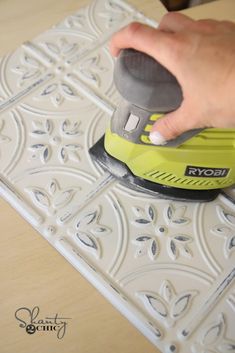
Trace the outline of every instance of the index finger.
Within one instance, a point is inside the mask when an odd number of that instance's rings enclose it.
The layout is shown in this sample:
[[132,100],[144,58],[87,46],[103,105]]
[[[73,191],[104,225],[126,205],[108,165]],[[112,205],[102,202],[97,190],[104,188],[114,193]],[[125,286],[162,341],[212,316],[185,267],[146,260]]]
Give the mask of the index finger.
[[143,52],[151,56],[160,62],[164,66],[168,69],[173,72],[175,67],[174,49],[177,45],[177,41],[175,40],[174,33],[165,32],[141,23],[133,22],[116,33],[113,36],[110,43],[110,50],[113,56],[117,56],[121,49],[128,48],[132,48]]

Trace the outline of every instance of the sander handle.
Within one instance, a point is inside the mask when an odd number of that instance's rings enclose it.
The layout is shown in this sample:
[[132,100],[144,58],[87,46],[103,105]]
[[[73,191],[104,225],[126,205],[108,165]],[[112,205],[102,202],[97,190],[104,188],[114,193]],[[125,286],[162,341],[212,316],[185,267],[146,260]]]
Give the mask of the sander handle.
[[[175,110],[180,107],[183,100],[183,95],[181,87],[175,76],[156,60],[145,53],[131,49],[123,49],[117,59],[114,70],[114,83],[122,98],[122,100],[114,114],[111,123],[111,131],[135,143],[146,143],[151,144],[148,135],[151,128],[156,119],[160,118],[165,114]],[[177,147],[204,129],[194,129],[184,133],[175,139],[167,142],[163,147]]]

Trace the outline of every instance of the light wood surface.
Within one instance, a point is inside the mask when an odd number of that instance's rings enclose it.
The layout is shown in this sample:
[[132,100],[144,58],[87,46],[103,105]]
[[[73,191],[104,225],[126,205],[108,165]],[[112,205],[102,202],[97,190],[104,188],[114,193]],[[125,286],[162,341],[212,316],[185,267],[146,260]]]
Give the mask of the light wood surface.
[[[0,298],[0,353],[53,353],[101,353],[106,352],[141,353],[145,352],[152,353],[157,352],[153,345],[141,334],[92,286],[52,247],[4,201],[0,199],[0,230],[1,234],[0,279],[1,283]],[[88,0],[4,0],[0,0],[0,56],[18,46],[25,40],[30,39],[88,3]],[[67,332],[62,340],[58,340],[54,334],[38,333],[34,335],[26,335],[25,331],[19,328],[13,313],[20,307],[25,306],[31,308],[37,305],[41,308],[40,316],[44,317],[58,313],[63,316],[71,318],[68,323]],[[234,0],[222,0],[202,7],[185,11],[195,18],[208,17],[234,19],[235,4]],[[166,11],[158,0],[131,0],[138,8],[148,16],[159,20]]]
[[202,19],[211,18],[219,20],[228,20],[235,21],[235,1],[233,0],[218,0],[213,2],[194,7],[183,11],[181,12],[192,17],[195,19]]
[[[32,1],[26,0],[0,0],[0,56],[18,47],[23,41],[34,38],[37,35],[60,21],[67,16],[75,12],[80,8],[86,5],[93,0],[31,0]],[[129,3],[133,5],[147,16],[158,21],[166,13],[166,9],[159,0],[145,0],[144,2],[140,0],[130,0]]]

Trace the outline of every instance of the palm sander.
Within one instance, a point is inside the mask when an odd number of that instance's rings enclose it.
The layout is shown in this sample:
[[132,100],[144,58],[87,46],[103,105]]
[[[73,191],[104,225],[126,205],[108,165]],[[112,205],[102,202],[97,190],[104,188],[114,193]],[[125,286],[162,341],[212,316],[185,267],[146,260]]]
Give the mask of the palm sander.
[[116,62],[114,72],[114,82],[122,98],[111,119],[110,125],[107,129],[105,135],[90,149],[90,153],[94,160],[112,175],[130,188],[147,193],[173,199],[193,201],[210,201],[216,198],[222,188],[229,187],[235,183],[235,129],[218,129],[212,128],[191,130],[168,142],[164,145],[158,146],[152,144],[149,138],[149,133],[155,121],[169,112],[176,110],[181,104],[183,99],[181,87],[174,76],[159,63],[149,56],[145,54],[132,49],[126,49],[121,52]]

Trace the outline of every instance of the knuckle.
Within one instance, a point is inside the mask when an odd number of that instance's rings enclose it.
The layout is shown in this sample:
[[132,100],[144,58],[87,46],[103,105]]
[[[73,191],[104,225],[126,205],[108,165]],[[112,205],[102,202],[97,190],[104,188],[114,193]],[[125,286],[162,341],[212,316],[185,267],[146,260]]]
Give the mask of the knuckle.
[[187,36],[183,33],[176,33],[171,41],[170,46],[170,48],[171,56],[172,54],[177,62],[178,63],[185,55],[189,46],[188,40]]
[[160,25],[165,24],[167,24],[169,21],[170,23],[173,17],[174,19],[176,14],[173,12],[169,12],[165,14],[162,18],[160,22]]
[[225,20],[221,21],[220,20],[220,25],[222,29],[230,31],[233,30],[231,31],[235,31],[235,24],[233,22]]
[[217,27],[218,25],[218,21],[209,19],[204,19],[200,20],[197,20],[195,23],[195,27],[199,30],[201,30],[210,33],[214,31]]
[[137,34],[140,30],[142,26],[142,24],[138,22],[133,22],[127,26],[126,29],[126,34],[127,36],[130,40],[137,35]]

